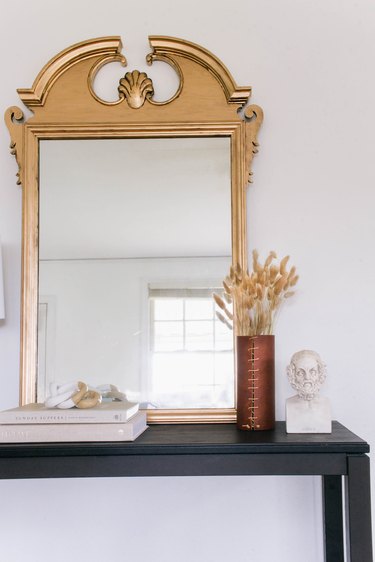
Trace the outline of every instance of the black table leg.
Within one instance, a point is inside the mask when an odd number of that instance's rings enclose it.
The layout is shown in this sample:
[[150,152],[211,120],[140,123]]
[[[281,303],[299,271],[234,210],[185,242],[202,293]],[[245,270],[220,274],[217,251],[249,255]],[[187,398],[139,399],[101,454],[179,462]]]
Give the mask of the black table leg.
[[346,522],[348,546],[347,549],[350,554],[349,558],[350,562],[373,562],[372,549],[371,522],[370,478],[370,473],[369,458],[365,455],[347,455],[348,469],[346,491]]
[[327,475],[322,477],[323,505],[324,539],[325,553],[325,562],[344,562],[343,518],[342,505],[342,479],[341,475]]

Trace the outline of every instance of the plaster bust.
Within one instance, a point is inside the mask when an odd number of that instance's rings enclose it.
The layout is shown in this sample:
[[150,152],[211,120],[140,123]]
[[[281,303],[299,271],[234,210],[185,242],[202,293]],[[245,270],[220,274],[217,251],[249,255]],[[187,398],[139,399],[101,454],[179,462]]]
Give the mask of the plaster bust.
[[286,401],[286,424],[288,433],[331,433],[331,418],[330,403],[327,397],[319,397],[319,391],[326,378],[326,366],[317,352],[309,350],[303,350],[295,353],[292,357],[290,363],[287,368],[287,373],[289,381],[293,389],[297,391],[297,394]]
[[295,353],[292,357],[290,363],[287,368],[287,373],[289,381],[293,389],[297,391],[298,396],[304,400],[313,400],[318,394],[321,386],[324,382],[326,377],[326,366],[321,359],[317,352],[308,350],[303,350]]

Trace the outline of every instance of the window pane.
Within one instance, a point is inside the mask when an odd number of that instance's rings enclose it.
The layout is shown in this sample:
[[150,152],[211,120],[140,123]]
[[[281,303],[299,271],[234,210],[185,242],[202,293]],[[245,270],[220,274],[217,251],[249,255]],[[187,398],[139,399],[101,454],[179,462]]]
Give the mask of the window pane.
[[233,332],[215,318],[215,306],[212,296],[201,296],[194,297],[172,295],[168,298],[155,296],[151,300],[151,319],[152,357],[151,361],[152,379],[152,402],[158,407],[196,408],[229,407],[233,405],[234,397],[233,370]]
[[199,353],[184,352],[180,353],[161,353],[153,355],[152,368],[153,372],[152,381],[152,403],[160,408],[167,407],[190,408],[232,407],[234,402],[233,368],[233,355],[224,353],[218,357],[211,353]]
[[213,318],[213,299],[197,298],[190,298],[185,300],[185,316],[187,320],[196,320],[205,319],[207,320]]
[[167,321],[163,322],[156,321],[154,324],[154,344],[153,348],[155,352],[168,351],[172,351],[181,350],[183,347],[183,326],[181,322],[171,322]]
[[215,350],[220,351],[225,351],[233,349],[233,331],[231,330],[224,324],[219,320],[215,320]]
[[153,386],[163,391],[181,390],[184,388],[192,388],[204,385],[214,385],[214,361],[213,354],[209,353],[194,353],[182,352],[180,353],[160,353],[155,355],[153,359]]
[[165,298],[159,299],[154,299],[153,303],[154,309],[154,320],[182,320],[183,316],[183,303],[182,299],[172,298],[171,299]]
[[207,321],[203,320],[201,321],[187,321],[185,325],[185,348],[188,350],[213,350],[213,321]]
[[233,377],[234,361],[234,357],[233,352],[229,352],[225,353],[215,353],[214,356],[215,383],[217,386],[222,385],[224,386],[233,385]]

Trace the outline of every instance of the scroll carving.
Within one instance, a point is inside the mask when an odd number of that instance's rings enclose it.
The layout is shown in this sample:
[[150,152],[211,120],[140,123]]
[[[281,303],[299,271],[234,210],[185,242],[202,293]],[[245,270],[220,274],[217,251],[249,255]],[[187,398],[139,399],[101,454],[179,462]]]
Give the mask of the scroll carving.
[[11,106],[5,113],[5,121],[11,136],[10,151],[13,156],[15,156],[18,165],[17,180],[17,185],[23,184],[23,168],[21,163],[23,162],[23,127],[21,126],[24,121],[24,115],[21,109],[15,106]]
[[246,168],[248,171],[248,182],[252,184],[252,177],[253,173],[251,168],[253,156],[258,153],[258,148],[259,144],[257,140],[258,132],[263,120],[263,111],[258,105],[250,105],[245,109],[244,114],[246,129],[246,135],[245,158]]

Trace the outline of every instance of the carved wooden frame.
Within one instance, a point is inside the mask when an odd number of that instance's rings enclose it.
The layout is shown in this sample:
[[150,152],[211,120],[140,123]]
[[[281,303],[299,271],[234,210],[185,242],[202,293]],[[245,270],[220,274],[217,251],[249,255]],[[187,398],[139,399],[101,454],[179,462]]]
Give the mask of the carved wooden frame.
[[[127,61],[121,53],[122,45],[119,37],[105,37],[81,42],[61,52],[45,65],[36,78],[31,88],[17,90],[22,101],[34,113],[27,121],[19,107],[11,107],[6,111],[5,118],[11,137],[11,152],[16,158],[19,167],[18,182],[23,187],[23,221],[21,311],[20,404],[36,401],[37,357],[38,263],[38,188],[39,139],[91,138],[225,136],[231,138],[232,248],[233,263],[245,266],[247,257],[246,230],[246,190],[251,174],[252,157],[257,151],[257,135],[263,116],[261,108],[254,105],[245,107],[251,92],[250,87],[238,87],[222,62],[207,50],[193,43],[171,37],[151,36],[149,40],[153,51],[147,56],[147,62],[162,61],[172,66],[179,76],[179,87],[171,99],[160,103],[153,99],[154,91],[151,79],[139,71],[127,72],[119,85],[119,100],[112,102],[103,101],[95,93],[92,86],[95,76],[103,65],[116,61],[125,66]],[[149,414],[149,422],[207,422],[214,423],[235,421],[236,409],[226,409],[152,410]]]

